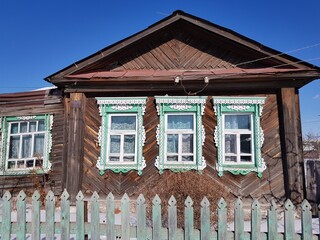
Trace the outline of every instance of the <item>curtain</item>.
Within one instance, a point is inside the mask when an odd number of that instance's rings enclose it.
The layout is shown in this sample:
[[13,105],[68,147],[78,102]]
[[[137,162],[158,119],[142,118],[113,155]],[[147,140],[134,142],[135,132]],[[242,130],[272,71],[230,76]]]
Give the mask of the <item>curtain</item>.
[[225,115],[225,129],[251,129],[251,124],[250,119],[251,121],[250,115]]
[[111,130],[135,130],[136,128],[136,116],[111,116]]
[[193,130],[194,126],[193,119],[193,115],[168,115],[168,129],[189,129]]

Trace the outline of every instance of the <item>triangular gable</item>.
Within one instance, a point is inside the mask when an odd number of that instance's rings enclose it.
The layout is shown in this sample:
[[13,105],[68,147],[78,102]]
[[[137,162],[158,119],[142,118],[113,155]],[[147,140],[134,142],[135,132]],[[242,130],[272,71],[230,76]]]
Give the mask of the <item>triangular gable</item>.
[[195,76],[199,76],[203,72],[212,71],[212,75],[216,76],[223,73],[226,69],[232,72],[232,75],[245,73],[245,76],[249,74],[276,74],[280,72],[284,75],[288,72],[292,78],[295,72],[299,72],[299,78],[315,79],[319,77],[319,68],[295,58],[271,49],[228,29],[222,27],[180,11],[176,11],[170,16],[158,22],[146,29],[136,34],[110,46],[46,78],[46,80],[59,86],[63,86],[74,79],[90,80],[91,78],[133,80],[132,76],[151,80],[158,76],[154,72],[172,79],[180,70],[182,76],[186,72],[198,72]]

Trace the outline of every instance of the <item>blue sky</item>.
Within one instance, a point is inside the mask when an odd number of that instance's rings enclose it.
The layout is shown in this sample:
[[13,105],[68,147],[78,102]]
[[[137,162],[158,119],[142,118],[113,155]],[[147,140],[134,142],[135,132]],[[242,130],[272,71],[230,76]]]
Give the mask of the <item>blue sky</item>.
[[[290,55],[320,66],[320,0],[271,0],[267,1],[253,0],[246,1],[232,0],[227,1],[217,0],[145,0],[109,1],[105,0],[85,1],[80,0],[76,1],[60,0],[51,1],[37,0],[30,1],[2,0],[0,4],[0,93],[24,91],[44,87],[49,85],[43,78],[113,43],[131,35],[143,29],[169,15],[174,11],[179,9],[240,33],[278,51],[287,52],[297,49],[304,48],[303,50],[291,52]],[[306,133],[311,132],[320,133],[320,79],[300,89],[300,98],[303,132]]]

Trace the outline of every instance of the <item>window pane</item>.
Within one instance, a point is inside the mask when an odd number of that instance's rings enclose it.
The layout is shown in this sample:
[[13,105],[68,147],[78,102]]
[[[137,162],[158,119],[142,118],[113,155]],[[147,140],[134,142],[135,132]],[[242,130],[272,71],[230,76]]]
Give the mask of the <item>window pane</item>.
[[124,156],[123,159],[124,162],[134,162],[134,156]]
[[15,163],[17,162],[13,161],[9,161],[8,164],[8,169],[12,169],[15,168]]
[[29,132],[35,132],[36,130],[36,122],[30,122],[29,125]]
[[136,116],[111,116],[111,129],[114,130],[135,130],[136,128]]
[[183,134],[182,137],[182,153],[193,153],[193,134]]
[[134,153],[135,151],[135,135],[124,135],[124,153]]
[[182,156],[182,161],[191,161],[192,163],[193,159],[193,156]]
[[25,162],[23,161],[17,161],[17,168],[25,168]]
[[225,162],[236,162],[237,161],[236,156],[225,156]]
[[236,148],[237,150],[236,143],[236,135],[234,134],[226,134],[225,137],[225,153],[232,153],[236,154]]
[[44,120],[39,120],[38,123],[38,131],[44,131],[45,129],[45,127]]
[[21,152],[22,156],[20,157],[24,158],[31,157],[31,144],[32,136],[30,135],[24,135],[22,138],[22,154]]
[[37,159],[35,163],[36,168],[37,167],[41,167],[43,164],[43,160],[41,159]]
[[120,135],[111,135],[110,138],[110,153],[120,153]]
[[251,162],[251,156],[241,156],[240,161],[243,162]]
[[178,153],[178,134],[168,134],[167,137],[167,152],[170,153]]
[[26,133],[28,130],[28,123],[26,122],[21,122],[20,125],[20,133]]
[[251,151],[251,135],[249,134],[241,134],[240,137],[240,148],[241,153],[249,153],[250,155]]
[[11,126],[11,133],[13,134],[18,133],[18,128],[19,124],[17,123],[12,123]]
[[193,115],[168,115],[168,129],[189,129],[193,130],[193,124],[194,126],[193,119]]
[[33,156],[37,158],[42,158],[43,154],[44,146],[44,134],[35,134],[34,141],[34,151]]
[[251,128],[251,119],[250,115],[225,115],[225,129],[246,129],[250,130]]
[[34,160],[27,160],[26,163],[26,167],[29,168],[33,168],[34,166]]
[[20,136],[11,136],[10,139],[9,153],[9,157],[10,159],[13,158],[18,158],[19,154],[20,144]]
[[178,160],[178,156],[167,156],[167,161],[173,161],[177,162]]
[[109,161],[110,161],[114,162],[119,161],[119,157],[111,156],[110,158],[109,156]]

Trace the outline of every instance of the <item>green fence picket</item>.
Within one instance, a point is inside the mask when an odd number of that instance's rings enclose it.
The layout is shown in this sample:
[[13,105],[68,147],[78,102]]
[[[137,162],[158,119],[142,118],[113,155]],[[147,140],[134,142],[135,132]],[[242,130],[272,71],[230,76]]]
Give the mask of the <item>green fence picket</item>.
[[6,240],[10,240],[11,238],[11,210],[12,212],[11,203],[11,195],[9,191],[6,191],[2,198],[3,202],[2,209],[2,219],[1,230],[0,235],[1,233],[1,239]]
[[124,194],[121,200],[121,240],[129,240],[130,238],[130,200],[127,194]]
[[294,206],[290,200],[286,200],[284,207],[285,205],[285,239],[288,240],[293,240],[294,238],[295,231],[294,222],[295,221],[294,214]]
[[200,230],[201,235],[201,240],[207,240],[211,239],[211,233],[210,214],[210,204],[209,200],[205,197],[204,197],[200,204],[201,206],[200,215],[201,227],[200,225],[201,231]]
[[152,204],[153,202],[152,213],[152,223],[153,239],[160,239],[161,233],[161,224],[162,226],[161,219],[161,200],[157,194],[153,199]]
[[168,203],[169,204],[168,209],[168,224],[169,240],[174,240],[176,239],[177,231],[177,214],[176,199],[172,196],[171,196]]
[[115,223],[115,212],[114,201],[114,197],[112,193],[110,192],[107,197],[106,202],[106,235],[108,240],[111,239],[111,240],[115,239],[114,227]]
[[32,237],[33,240],[40,240],[40,202],[40,195],[38,191],[36,190],[32,196],[32,229],[31,233]]
[[45,205],[46,213],[46,223],[45,228],[46,240],[54,240],[55,228],[55,200],[54,193],[51,191],[49,191],[46,197],[46,207]]
[[19,240],[25,240],[26,238],[26,198],[26,193],[25,195],[24,191],[20,191],[20,192],[17,198],[17,226],[16,239]]
[[90,229],[91,240],[100,240],[100,216],[99,211],[100,213],[99,201],[98,203],[99,197],[97,193],[98,192],[94,192],[91,198],[90,215],[91,216]]
[[61,239],[69,239],[70,237],[70,202],[69,198],[70,196],[66,190],[64,190],[61,196]]
[[238,198],[235,203],[234,212],[234,220],[235,236],[235,240],[243,240],[244,238],[244,217],[243,204],[240,198]]
[[84,240],[85,238],[85,233],[84,229],[85,225],[84,223],[85,221],[84,217],[85,219],[84,212],[85,214],[84,203],[84,196],[82,192],[80,191],[79,191],[76,197],[76,239],[79,240]]

